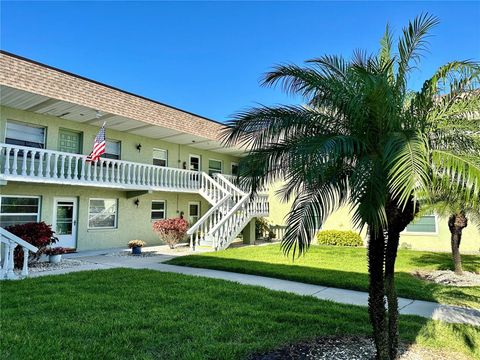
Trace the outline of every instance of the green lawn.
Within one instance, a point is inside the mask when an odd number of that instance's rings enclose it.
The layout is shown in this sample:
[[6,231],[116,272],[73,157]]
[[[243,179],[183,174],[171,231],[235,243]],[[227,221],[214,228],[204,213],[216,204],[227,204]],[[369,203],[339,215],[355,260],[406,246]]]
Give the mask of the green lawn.
[[[292,258],[283,255],[278,244],[273,245],[236,248],[223,251],[175,258],[167,263],[171,264],[214,269],[261,275],[309,283],[341,288],[368,291],[368,280],[366,258],[366,249],[329,246],[312,246],[306,255],[292,262]],[[480,287],[459,287],[445,286],[422,281],[410,275],[411,271],[417,269],[429,270],[438,269],[450,269],[452,265],[450,254],[446,253],[421,252],[405,250],[399,250],[396,268],[396,285],[399,296],[408,298],[432,301],[443,303],[469,306],[480,309]],[[462,256],[464,270],[480,272],[480,256]]]
[[[1,326],[0,359],[230,359],[241,359],[255,352],[268,350],[282,345],[323,335],[346,334],[366,335],[371,332],[366,308],[337,304],[316,299],[218,280],[144,270],[114,269],[77,273],[0,283],[1,297]],[[480,329],[471,326],[446,324],[417,317],[401,316],[401,338],[407,342],[415,342],[421,346],[443,349],[455,349],[471,358],[480,358]]]

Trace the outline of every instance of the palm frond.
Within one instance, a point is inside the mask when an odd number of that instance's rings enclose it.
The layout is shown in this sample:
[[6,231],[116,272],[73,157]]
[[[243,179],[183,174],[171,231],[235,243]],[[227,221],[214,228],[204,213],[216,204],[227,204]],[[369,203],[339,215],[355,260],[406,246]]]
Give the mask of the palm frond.
[[426,50],[428,33],[435,26],[439,23],[438,18],[427,13],[424,13],[414,19],[407,27],[402,30],[403,35],[398,43],[398,66],[396,80],[397,89],[405,89],[407,80],[406,76],[411,69],[417,65],[423,52]]
[[281,246],[284,253],[288,254],[293,250],[293,258],[306,252],[311,243],[316,231],[320,228],[326,217],[340,206],[344,204],[348,196],[348,185],[346,179],[341,179],[337,181],[330,182],[317,189],[305,189],[302,193],[298,194],[287,217],[287,228]]
[[428,157],[427,142],[423,135],[418,133],[412,132],[409,133],[404,132],[391,135],[390,140],[386,143],[384,155],[385,166],[389,171],[389,186],[392,197],[398,199],[401,206],[405,206],[417,189],[423,190],[429,186],[429,164]]

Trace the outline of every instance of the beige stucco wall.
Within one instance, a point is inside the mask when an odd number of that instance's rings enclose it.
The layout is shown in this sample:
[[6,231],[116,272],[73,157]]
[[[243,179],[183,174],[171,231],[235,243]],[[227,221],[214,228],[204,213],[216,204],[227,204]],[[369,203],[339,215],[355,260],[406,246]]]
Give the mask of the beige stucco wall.
[[[415,234],[401,233],[400,245],[411,247],[414,250],[443,251],[450,252],[450,234],[447,223],[447,219],[438,218],[437,221],[438,234]],[[292,202],[283,204],[275,193],[281,186],[280,182],[271,187],[269,191],[270,211],[269,222],[276,225],[285,225],[285,218],[291,208]],[[346,230],[355,230],[348,206],[344,206],[329,216],[322,228],[327,230],[331,229]],[[462,253],[472,253],[476,254],[480,253],[480,231],[471,223],[463,232],[461,247]],[[365,228],[361,233],[365,240],[366,233]]]

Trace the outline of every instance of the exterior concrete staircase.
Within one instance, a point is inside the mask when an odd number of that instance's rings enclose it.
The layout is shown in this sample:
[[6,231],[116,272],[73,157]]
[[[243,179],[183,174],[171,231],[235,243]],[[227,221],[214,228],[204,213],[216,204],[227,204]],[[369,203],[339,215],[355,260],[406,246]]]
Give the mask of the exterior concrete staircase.
[[202,172],[202,179],[207,179],[202,185],[199,193],[207,199],[213,205],[187,232],[190,238],[190,246],[194,250],[197,245],[213,247],[216,250],[221,250],[227,248],[231,243],[254,217],[267,216],[269,212],[268,195],[264,194],[258,194],[253,196],[249,193],[243,191],[234,184],[234,177],[221,174],[214,174],[213,178]]

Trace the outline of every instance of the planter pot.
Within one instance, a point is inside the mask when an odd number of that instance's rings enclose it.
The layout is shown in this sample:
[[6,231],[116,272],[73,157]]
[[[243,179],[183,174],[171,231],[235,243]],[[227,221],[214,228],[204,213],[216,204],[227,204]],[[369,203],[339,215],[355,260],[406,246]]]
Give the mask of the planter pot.
[[49,255],[49,262],[52,263],[56,264],[61,262],[61,259],[62,255],[60,254],[56,254],[58,255]]
[[142,252],[142,248],[140,247],[133,247],[132,250],[132,254],[135,255],[140,255]]

